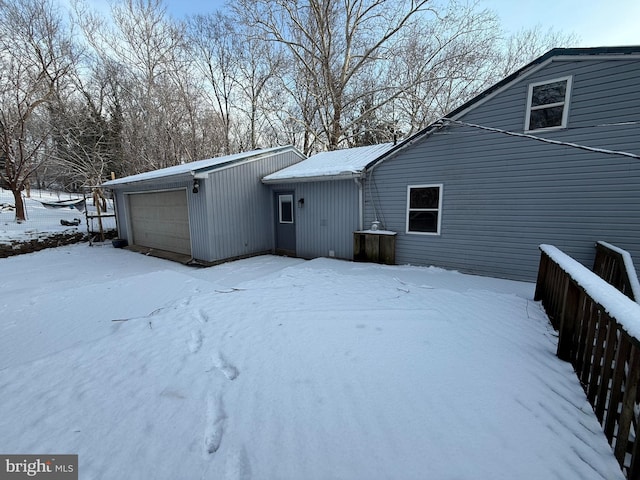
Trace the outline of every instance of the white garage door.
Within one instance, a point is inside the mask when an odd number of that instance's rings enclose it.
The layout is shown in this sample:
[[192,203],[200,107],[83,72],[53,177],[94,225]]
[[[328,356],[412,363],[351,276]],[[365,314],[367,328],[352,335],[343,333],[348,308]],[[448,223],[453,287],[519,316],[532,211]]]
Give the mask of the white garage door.
[[129,194],[129,208],[133,239],[132,244],[184,254],[191,255],[191,246],[189,228],[187,197],[185,189],[159,192],[135,194]]

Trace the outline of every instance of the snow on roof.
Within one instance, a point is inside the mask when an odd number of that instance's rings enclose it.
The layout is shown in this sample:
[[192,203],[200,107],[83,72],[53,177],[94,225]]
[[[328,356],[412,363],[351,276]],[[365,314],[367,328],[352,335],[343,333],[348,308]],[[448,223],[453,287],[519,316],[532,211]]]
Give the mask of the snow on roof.
[[386,143],[382,144],[338,150],[320,153],[289,167],[264,177],[262,182],[269,183],[275,183],[297,181],[324,180],[339,177],[352,177],[362,172],[368,165],[393,147],[393,143]]
[[235,163],[255,157],[262,156],[293,148],[292,146],[280,146],[266,149],[261,149],[202,160],[186,163],[179,165],[151,171],[129,176],[105,182],[102,186],[111,186],[151,180],[189,173],[193,174],[204,171],[216,169],[226,165]]

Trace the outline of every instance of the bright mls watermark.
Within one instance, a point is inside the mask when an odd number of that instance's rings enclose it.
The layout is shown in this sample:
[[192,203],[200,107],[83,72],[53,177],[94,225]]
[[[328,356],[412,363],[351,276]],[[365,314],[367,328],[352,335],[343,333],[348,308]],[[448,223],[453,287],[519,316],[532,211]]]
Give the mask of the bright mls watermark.
[[51,480],[78,480],[78,455],[54,455],[50,454],[36,455],[12,455],[0,454],[0,480],[44,479]]

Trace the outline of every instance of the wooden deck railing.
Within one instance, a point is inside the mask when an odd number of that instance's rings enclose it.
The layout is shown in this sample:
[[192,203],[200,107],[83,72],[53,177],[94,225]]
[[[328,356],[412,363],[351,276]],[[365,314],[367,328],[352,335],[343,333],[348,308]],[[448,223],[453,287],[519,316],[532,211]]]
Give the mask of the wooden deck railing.
[[559,358],[571,362],[619,463],[627,479],[640,479],[640,437],[638,418],[640,410],[640,306],[601,278],[554,247],[541,245],[541,257],[535,299],[541,301],[555,328],[559,330],[559,337],[557,354]]
[[625,251],[605,242],[598,241],[595,246],[596,248],[596,256],[594,261],[593,272],[615,287],[623,293],[633,300],[638,301],[640,293],[638,290],[638,283],[637,278],[630,255]]

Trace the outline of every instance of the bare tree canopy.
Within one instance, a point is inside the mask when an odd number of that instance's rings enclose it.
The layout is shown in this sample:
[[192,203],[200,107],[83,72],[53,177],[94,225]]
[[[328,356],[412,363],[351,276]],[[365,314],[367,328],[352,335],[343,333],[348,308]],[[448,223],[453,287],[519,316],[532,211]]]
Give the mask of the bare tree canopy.
[[64,77],[69,74],[73,63],[73,54],[70,38],[63,26],[59,13],[50,0],[8,0],[0,2],[0,152],[2,156],[2,167],[0,174],[1,185],[8,187],[14,194],[17,221],[26,220],[21,193],[30,177],[43,160],[39,153],[49,137],[49,130],[42,118],[45,105],[52,100]]
[[390,90],[390,86],[379,84],[363,86],[363,76],[368,77],[370,83],[374,79],[378,64],[389,58],[393,51],[394,41],[401,31],[415,18],[428,12],[428,0],[401,1],[397,0],[318,0],[273,2],[268,0],[240,0],[235,9],[254,30],[255,37],[267,42],[277,42],[287,47],[293,59],[293,69],[301,72],[305,82],[299,82],[297,87],[309,89],[306,99],[313,99],[312,105],[300,105],[312,109],[315,122],[304,125],[310,135],[326,143],[328,149],[336,149],[345,138],[346,133],[358,119],[357,115],[347,120],[347,112],[370,93],[364,90]]
[[[24,219],[21,192],[32,176],[68,190],[103,181],[111,172],[126,175],[200,159],[281,144],[293,144],[307,154],[323,150],[378,143],[406,137],[439,118],[551,47],[568,46],[575,38],[539,27],[511,34],[504,32],[496,15],[470,0],[238,0],[225,11],[213,12],[181,20],[170,17],[162,0],[114,0],[108,14],[93,11],[88,0],[74,0],[69,22],[65,21],[51,0],[0,0],[0,186],[13,190],[19,219]],[[81,34],[73,44],[72,26]]]

